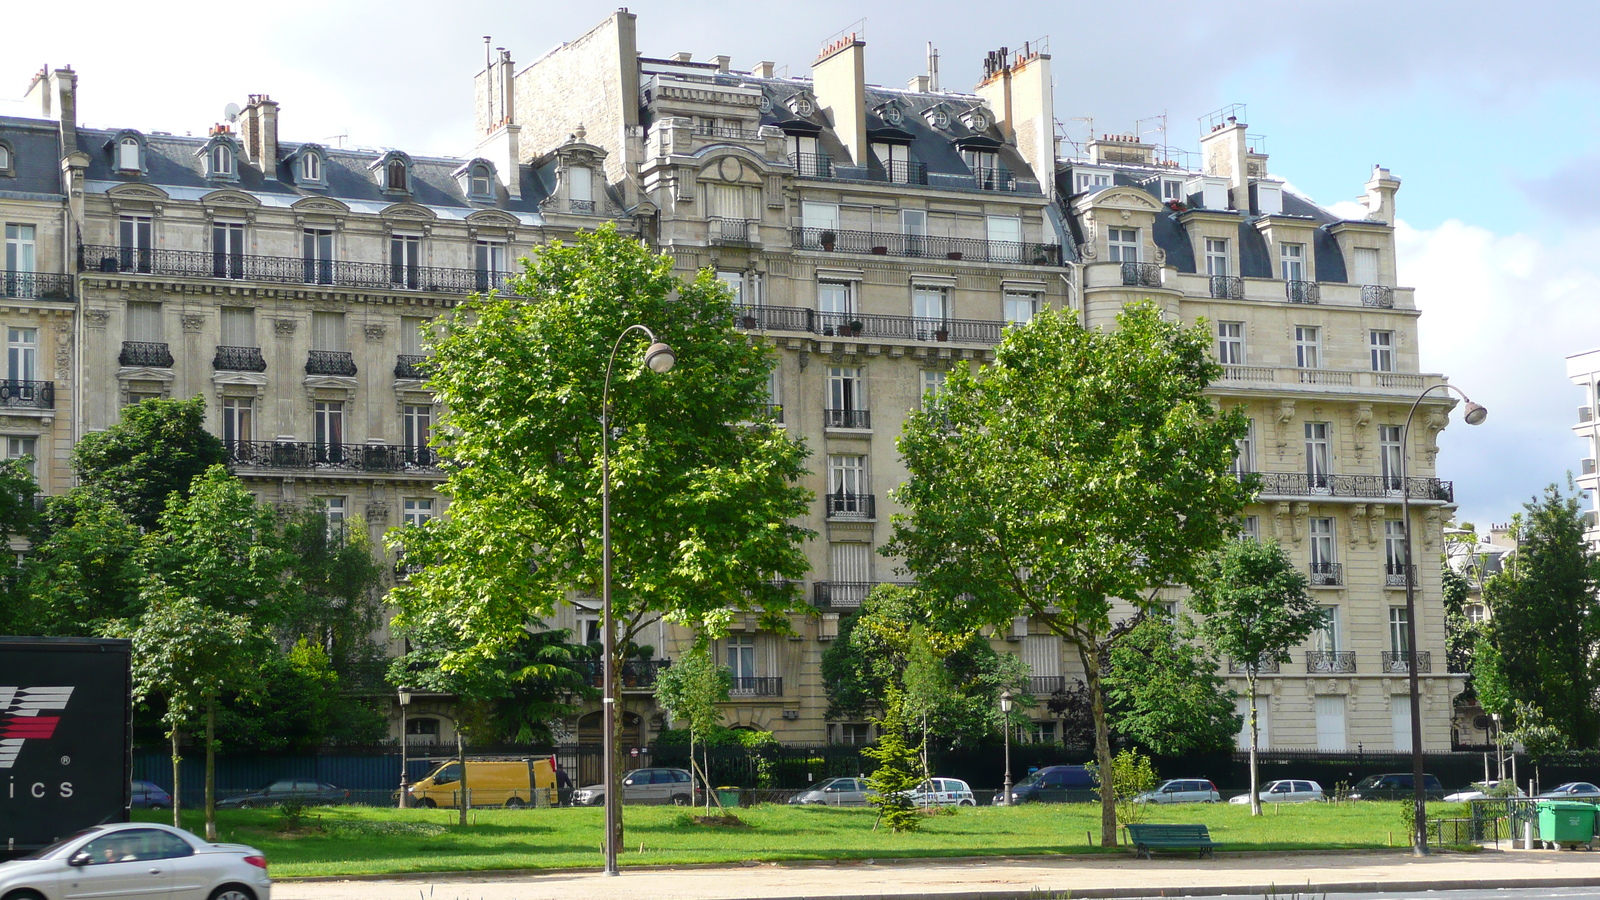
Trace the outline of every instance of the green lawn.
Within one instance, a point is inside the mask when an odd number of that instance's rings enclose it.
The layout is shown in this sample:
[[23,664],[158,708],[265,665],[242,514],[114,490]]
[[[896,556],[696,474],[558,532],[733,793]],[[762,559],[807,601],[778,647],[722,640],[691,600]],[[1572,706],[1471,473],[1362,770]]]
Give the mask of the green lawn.
[[[262,848],[276,877],[601,866],[602,809],[474,810],[465,829],[457,825],[456,811],[341,807],[308,810],[307,827],[286,833],[276,810],[219,811],[220,838]],[[1053,854],[1103,852],[1089,846],[1087,833],[1098,828],[1098,805],[1029,805],[1013,808],[963,808],[956,815],[928,817],[921,832],[896,836],[874,827],[875,810],[764,806],[737,811],[749,828],[686,825],[683,810],[670,807],[625,807],[626,845],[622,866],[851,858]],[[1405,844],[1402,810],[1410,804],[1373,803],[1269,805],[1263,818],[1251,819],[1247,807],[1224,804],[1153,807],[1145,821],[1206,824],[1223,850],[1372,849]],[[1465,804],[1433,804],[1429,816],[1465,816]],[[198,812],[185,814],[185,826],[199,834],[204,820]],[[170,813],[139,811],[138,820],[170,822]]]

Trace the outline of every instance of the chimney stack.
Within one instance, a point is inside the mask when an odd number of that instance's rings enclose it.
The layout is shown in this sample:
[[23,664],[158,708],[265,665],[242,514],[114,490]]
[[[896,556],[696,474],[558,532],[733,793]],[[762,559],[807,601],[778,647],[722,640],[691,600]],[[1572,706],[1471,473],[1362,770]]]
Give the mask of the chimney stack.
[[775,76],[775,63],[771,61],[760,61],[756,66],[753,73],[757,78],[770,79]]
[[1366,186],[1365,204],[1368,210],[1368,215],[1372,220],[1391,225],[1395,224],[1395,195],[1400,187],[1401,181],[1392,175],[1390,170],[1374,164],[1372,175]]
[[240,132],[245,151],[267,179],[275,180],[277,176],[278,156],[277,124],[278,104],[265,94],[251,94],[240,120]]
[[52,70],[45,64],[33,77],[26,93],[24,102],[38,118],[57,120],[60,129],[62,152],[68,152],[76,146],[76,97],[77,75],[70,66]]
[[835,131],[855,165],[865,165],[869,154],[866,132],[866,110],[864,56],[865,42],[851,33],[824,47],[812,66],[813,88],[820,107],[825,110]]
[[985,77],[975,90],[993,112],[1002,134],[1015,144],[1047,196],[1052,196],[1055,188],[1055,127],[1051,56],[1041,48],[1026,42],[1022,50],[1013,55],[1005,46],[988,54],[984,62]]
[[1213,126],[1211,131],[1200,138],[1204,174],[1226,178],[1229,182],[1229,195],[1232,209],[1247,211],[1251,210],[1246,124],[1238,121],[1237,117],[1230,115],[1222,122]]
[[692,61],[692,53],[685,51],[680,51],[672,54],[670,58],[670,61],[687,63]]
[[727,55],[716,55],[711,60],[717,65],[719,73],[730,73],[731,57]]

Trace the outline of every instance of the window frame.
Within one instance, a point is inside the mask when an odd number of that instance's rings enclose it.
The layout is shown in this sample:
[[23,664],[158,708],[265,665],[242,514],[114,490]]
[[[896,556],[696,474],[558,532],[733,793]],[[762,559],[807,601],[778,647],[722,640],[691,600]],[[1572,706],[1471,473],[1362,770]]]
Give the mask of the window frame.
[[1391,373],[1395,371],[1396,343],[1396,334],[1394,330],[1378,329],[1369,329],[1369,343],[1372,371],[1383,373]]
[[1219,364],[1226,366],[1246,366],[1247,352],[1245,322],[1220,320],[1217,323],[1217,353]]
[[1298,242],[1279,242],[1280,256],[1280,270],[1281,280],[1288,281],[1309,281],[1308,274],[1308,261],[1306,256],[1307,244]]
[[1322,326],[1295,324],[1294,329],[1296,367],[1303,369],[1321,369],[1323,360],[1322,347]]
[[1129,262],[1136,263],[1141,262],[1140,229],[1117,226],[1107,226],[1107,259],[1111,262]]
[[1207,275],[1213,277],[1226,277],[1230,275],[1230,265],[1229,240],[1225,238],[1204,237],[1204,257]]

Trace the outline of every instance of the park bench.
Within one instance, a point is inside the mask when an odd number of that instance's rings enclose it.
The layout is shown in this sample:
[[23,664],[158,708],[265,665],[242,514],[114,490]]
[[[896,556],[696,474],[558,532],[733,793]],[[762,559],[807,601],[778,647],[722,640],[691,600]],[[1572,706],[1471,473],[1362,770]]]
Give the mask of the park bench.
[[1149,859],[1152,850],[1176,850],[1191,849],[1198,850],[1202,857],[1212,855],[1215,845],[1210,838],[1207,827],[1200,824],[1191,825],[1173,824],[1130,824],[1126,826],[1130,840],[1139,856]]

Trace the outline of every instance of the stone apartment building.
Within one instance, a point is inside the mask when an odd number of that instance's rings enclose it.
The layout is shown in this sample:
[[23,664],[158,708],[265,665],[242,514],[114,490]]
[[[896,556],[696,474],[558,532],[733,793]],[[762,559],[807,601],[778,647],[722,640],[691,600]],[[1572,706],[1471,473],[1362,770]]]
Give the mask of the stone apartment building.
[[[1398,560],[1398,427],[1416,394],[1442,377],[1418,372],[1416,305],[1396,280],[1392,234],[1397,179],[1378,168],[1367,185],[1365,219],[1345,220],[1285,189],[1234,109],[1204,123],[1198,166],[1131,136],[1101,136],[1078,153],[1058,154],[1048,51],[994,52],[974,93],[945,90],[931,72],[895,89],[865,83],[865,42],[849,34],[825,44],[807,77],[780,76],[772,62],[737,71],[728,57],[642,56],[635,17],[623,10],[519,71],[508,50],[476,76],[476,147],[473,158],[442,159],[278,141],[278,105],[262,94],[204,138],[77,127],[72,71],[44,71],[30,92],[34,118],[1,120],[0,211],[8,232],[5,305],[11,385],[41,380],[15,360],[56,357],[53,405],[4,402],[0,437],[31,439],[50,490],[65,489],[70,442],[114,422],[121,406],[145,396],[202,396],[240,475],[272,502],[320,502],[337,515],[362,518],[376,542],[385,528],[445,512],[426,436],[438,414],[415,372],[421,329],[471,291],[493,286],[527,246],[611,220],[676,258],[682,275],[711,267],[740,300],[738,328],[778,353],[770,399],[784,427],[813,450],[809,609],[782,635],[744,622],[717,647],[736,679],[726,721],[792,741],[864,742],[869,723],[828,721],[819,657],[873,584],[905,578],[876,550],[889,538],[890,490],[906,476],[893,444],[906,415],[956,367],[988,363],[1006,327],[1045,309],[1070,309],[1091,325],[1106,325],[1126,302],[1150,297],[1187,323],[1205,318],[1224,368],[1217,401],[1244,406],[1253,424],[1238,466],[1263,473],[1264,491],[1244,519],[1247,531],[1281,540],[1308,573],[1330,624],[1261,685],[1264,743],[1275,748],[1395,750],[1409,744],[1403,632],[1405,578],[1418,576],[1426,748],[1448,749],[1451,700],[1461,685],[1447,674],[1436,558],[1453,493],[1431,475],[1449,402],[1424,407],[1409,456],[1419,573],[1409,577]],[[1030,665],[1033,694],[1046,695],[1075,679],[1077,660],[1038,624],[1020,618],[992,640]],[[622,703],[630,741],[644,744],[664,723],[649,694],[660,660],[625,667]],[[597,632],[598,601],[576,597],[552,622],[584,636]],[[667,661],[692,637],[658,622],[652,643]],[[571,739],[598,739],[598,703],[565,726]],[[1027,740],[1054,741],[1056,726],[1041,705]],[[31,236],[31,256],[13,255],[12,225]]]

